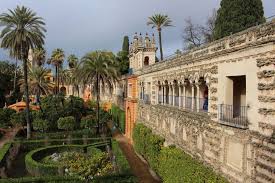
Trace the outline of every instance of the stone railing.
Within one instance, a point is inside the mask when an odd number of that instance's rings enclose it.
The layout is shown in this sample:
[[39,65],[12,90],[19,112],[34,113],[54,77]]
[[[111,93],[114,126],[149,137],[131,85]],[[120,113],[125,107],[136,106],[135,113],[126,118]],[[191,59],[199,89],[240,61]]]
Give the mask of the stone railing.
[[139,75],[152,72],[174,67],[176,66],[193,63],[199,60],[213,57],[227,53],[233,52],[242,49],[260,44],[263,44],[268,42],[275,41],[275,18],[273,20],[264,24],[250,28],[246,30],[221,39],[205,45],[198,48],[193,49],[188,52],[180,54],[175,54],[174,56],[170,57],[165,60],[146,67],[147,68],[143,68],[136,70],[134,70],[134,74]]

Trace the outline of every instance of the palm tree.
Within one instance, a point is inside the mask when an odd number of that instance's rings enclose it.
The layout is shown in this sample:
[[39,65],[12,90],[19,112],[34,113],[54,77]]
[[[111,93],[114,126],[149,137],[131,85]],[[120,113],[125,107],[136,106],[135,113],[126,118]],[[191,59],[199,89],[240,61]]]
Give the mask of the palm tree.
[[68,64],[70,69],[69,71],[70,75],[69,82],[68,84],[73,85],[73,96],[76,88],[78,95],[79,98],[79,87],[80,79],[82,79],[78,77],[79,69],[79,65],[78,58],[73,54],[68,57]]
[[43,65],[44,65],[46,57],[46,52],[44,48],[37,48],[35,49],[34,50],[33,55],[33,59],[36,65],[40,67]]
[[94,51],[96,52],[91,52],[85,55],[82,59],[81,63],[81,67],[79,75],[82,80],[93,86],[93,92],[94,90],[96,95],[97,111],[97,134],[99,134],[99,108],[101,89],[102,89],[103,93],[106,85],[110,90],[112,90],[116,81],[118,80],[119,70],[115,63],[115,57],[112,52],[100,51]]
[[148,23],[147,21],[147,25],[152,25],[152,28],[156,28],[158,32],[159,36],[159,40],[160,52],[161,60],[163,60],[163,56],[162,43],[162,38],[161,31],[163,27],[173,26],[172,25],[172,20],[167,16],[169,15],[156,14],[150,17],[149,18]]
[[65,55],[63,50],[59,48],[58,48],[54,50],[53,51],[51,57],[48,61],[48,64],[52,64],[55,68],[55,87],[56,89],[55,94],[59,93],[59,84],[60,80],[59,75],[60,66],[61,68],[64,61]]
[[[36,99],[37,103],[40,103],[40,95],[42,94],[47,95],[51,94],[54,84],[50,81],[49,76],[50,78],[51,73],[50,69],[46,69],[42,67],[31,67],[29,64],[28,81],[30,93],[36,96]],[[25,86],[22,80],[20,81],[21,87]]]
[[70,54],[72,55],[69,55],[68,60],[68,64],[70,69],[75,68],[77,64],[78,60],[78,59],[74,54]]
[[35,12],[23,6],[21,7],[17,6],[14,11],[9,9],[9,13],[4,13],[0,15],[0,25],[4,27],[0,36],[2,40],[1,47],[9,50],[11,56],[16,59],[23,61],[24,81],[25,85],[26,107],[27,132],[27,139],[31,138],[31,127],[29,106],[29,102],[28,79],[28,72],[27,63],[28,53],[29,49],[32,49],[37,47],[41,47],[44,43],[44,37],[45,39],[44,33],[47,31],[44,27],[45,24],[42,18],[37,16]]

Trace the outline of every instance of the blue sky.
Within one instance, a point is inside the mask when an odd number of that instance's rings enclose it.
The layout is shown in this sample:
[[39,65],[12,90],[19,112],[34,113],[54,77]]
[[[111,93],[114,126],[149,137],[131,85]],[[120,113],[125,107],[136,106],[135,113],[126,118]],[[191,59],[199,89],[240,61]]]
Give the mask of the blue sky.
[[[155,13],[161,13],[168,14],[171,18],[175,27],[171,27],[163,30],[163,42],[165,55],[170,55],[177,49],[183,49],[182,36],[182,31],[184,27],[184,19],[190,17],[198,24],[203,24],[214,8],[219,9],[220,0],[140,0],[136,1],[132,0],[0,0],[0,13],[6,12],[9,9],[13,9],[18,5],[23,5],[29,7],[45,20],[47,29],[45,46],[49,55],[54,48],[61,48],[65,50],[66,55],[75,54],[80,57],[89,51],[100,49],[110,50],[116,52],[120,50],[124,34],[131,37],[135,32],[152,33],[152,29],[146,25],[147,18]],[[267,17],[275,14],[275,0],[263,0],[265,15]],[[8,54],[0,48],[0,60],[8,59]]]

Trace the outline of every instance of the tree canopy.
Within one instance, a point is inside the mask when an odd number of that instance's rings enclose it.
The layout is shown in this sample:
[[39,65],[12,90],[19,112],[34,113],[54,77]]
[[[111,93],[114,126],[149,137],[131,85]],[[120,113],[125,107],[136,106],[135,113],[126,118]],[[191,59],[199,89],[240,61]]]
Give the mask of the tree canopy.
[[215,23],[214,34],[214,39],[219,39],[234,33],[239,32],[248,28],[264,22],[265,22],[264,13],[262,2],[261,0],[222,0],[220,6],[221,4],[221,6],[217,13],[217,18]]

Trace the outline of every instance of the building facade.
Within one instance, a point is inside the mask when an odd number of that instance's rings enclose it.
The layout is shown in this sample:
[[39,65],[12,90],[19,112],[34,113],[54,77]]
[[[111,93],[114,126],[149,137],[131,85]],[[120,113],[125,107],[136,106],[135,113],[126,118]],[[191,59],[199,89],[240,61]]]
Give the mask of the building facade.
[[227,177],[231,182],[275,182],[275,21],[273,21],[260,25],[192,50],[186,53],[180,54],[160,62],[156,62],[155,56],[156,50],[154,38],[135,36],[130,48],[130,67],[132,75],[128,78],[128,95],[126,99],[126,136],[131,138],[134,123],[143,123],[156,133],[164,137],[167,144],[175,144],[186,152],[199,159]]

